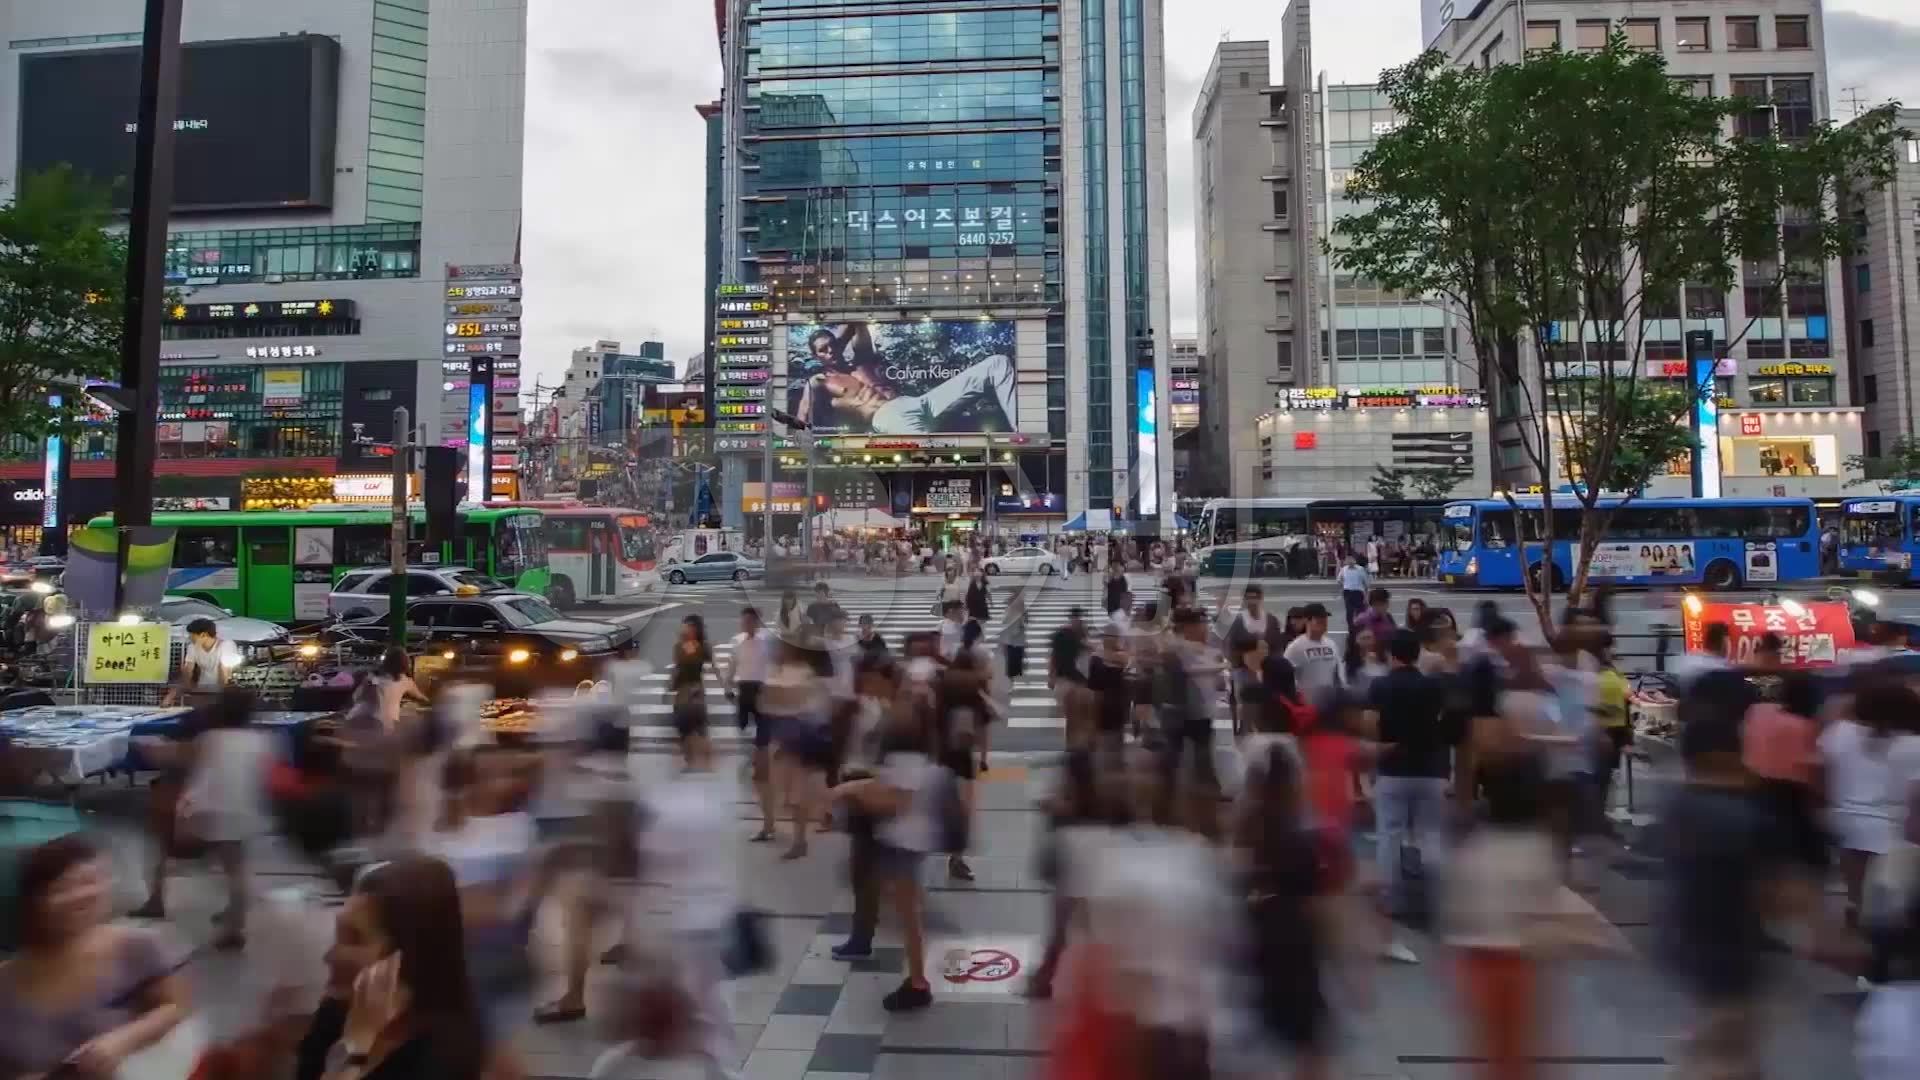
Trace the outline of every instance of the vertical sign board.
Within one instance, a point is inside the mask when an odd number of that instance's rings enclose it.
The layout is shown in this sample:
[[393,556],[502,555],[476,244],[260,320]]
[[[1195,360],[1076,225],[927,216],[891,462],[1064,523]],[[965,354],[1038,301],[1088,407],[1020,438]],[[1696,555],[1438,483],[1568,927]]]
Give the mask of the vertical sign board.
[[[66,550],[60,515],[64,471],[63,436],[56,430],[46,438],[43,478],[42,538],[40,548],[41,555],[64,555]],[[62,403],[61,395],[50,395],[49,403],[57,409]]]
[[[498,501],[493,480],[493,433],[496,414],[518,414],[517,392],[521,346],[521,266],[514,264],[447,264],[444,316],[445,368],[454,369],[464,362],[468,379],[466,416],[467,498],[472,502]],[[495,394],[495,375],[512,377],[513,394]]]
[[1138,409],[1136,478],[1139,488],[1139,518],[1144,522],[1159,515],[1158,494],[1156,370],[1149,366],[1142,366],[1136,370],[1136,404]]
[[1687,331],[1685,338],[1689,361],[1689,393],[1694,395],[1694,445],[1692,453],[1692,493],[1696,498],[1721,498],[1721,478],[1718,427],[1718,402],[1715,387],[1716,364],[1713,334],[1709,331]]
[[767,428],[765,397],[773,375],[771,348],[773,332],[772,306],[767,286],[755,283],[724,283],[716,289],[715,324],[712,330],[713,347],[709,358],[710,380],[725,387],[714,389],[715,402],[708,414],[716,436],[714,447],[717,451],[764,451]]

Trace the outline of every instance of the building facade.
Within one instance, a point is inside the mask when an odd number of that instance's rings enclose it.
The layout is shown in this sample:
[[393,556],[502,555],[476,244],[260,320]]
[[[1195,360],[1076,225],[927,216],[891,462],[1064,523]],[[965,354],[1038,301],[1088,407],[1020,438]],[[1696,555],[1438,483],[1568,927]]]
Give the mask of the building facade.
[[[716,381],[715,442],[728,456],[725,484],[761,483],[760,449],[771,407],[802,417],[821,438],[822,465],[867,474],[860,483],[822,478],[819,490],[864,492],[896,518],[963,532],[1004,516],[1003,531],[1043,531],[1092,506],[1158,526],[1172,515],[1172,461],[1155,440],[1167,428],[1164,126],[1159,0],[986,0],[955,11],[952,4],[907,0],[859,15],[786,0],[723,0],[718,9],[726,81],[721,108],[722,283],[763,290],[717,311],[708,367]],[[774,485],[795,480],[788,453],[776,455]]]
[[[1901,440],[1915,438],[1920,404],[1916,399],[1915,364],[1920,361],[1915,336],[1920,330],[1920,200],[1920,139],[1906,138],[1896,148],[1894,180],[1885,189],[1856,198],[1849,204],[1863,247],[1850,258],[1843,272],[1848,336],[1852,350],[1855,399],[1864,407],[1863,452],[1871,468]],[[1901,112],[1898,126],[1910,132],[1920,132],[1920,108]]]
[[[1727,493],[1840,496],[1852,478],[1844,459],[1866,445],[1850,373],[1849,335],[1838,328],[1848,270],[1835,260],[1820,268],[1819,279],[1792,282],[1777,303],[1768,294],[1776,271],[1766,263],[1738,267],[1742,287],[1727,292],[1693,287],[1671,297],[1646,299],[1644,376],[1684,386],[1688,376],[1685,340],[1688,332],[1711,332],[1719,362],[1720,484]],[[1703,95],[1745,97],[1768,104],[1737,120],[1731,136],[1794,138],[1831,116],[1819,0],[1759,0],[1738,6],[1712,0],[1478,0],[1441,28],[1431,43],[1457,64],[1483,66],[1520,61],[1528,50],[1601,48],[1616,29],[1634,46],[1663,53],[1671,74]],[[1504,386],[1489,396],[1495,409],[1496,482],[1518,485],[1540,482],[1521,443],[1530,425],[1516,389]],[[1680,494],[1693,488],[1689,464],[1680,460],[1650,487],[1655,494]],[[1629,327],[1625,340],[1641,340],[1640,330]]]
[[[464,443],[466,361],[447,358],[446,266],[516,264],[520,229],[526,9],[522,0],[340,0],[323,6],[280,0],[194,0],[182,17],[184,80],[176,123],[177,179],[165,277],[180,299],[165,317],[160,392],[159,488],[169,496],[242,505],[241,477],[283,474],[317,477],[389,470],[366,446],[391,439],[393,408],[405,405],[428,440]],[[62,160],[104,182],[130,171],[143,5],[139,0],[104,0],[90,4],[10,4],[0,68],[0,177],[10,184]],[[87,493],[113,470],[113,434],[103,425],[76,442],[70,517],[93,510]],[[497,361],[495,433],[511,437],[519,430],[517,357]],[[39,449],[18,445],[0,476],[39,476]],[[520,297],[499,297],[487,318],[518,328]]]

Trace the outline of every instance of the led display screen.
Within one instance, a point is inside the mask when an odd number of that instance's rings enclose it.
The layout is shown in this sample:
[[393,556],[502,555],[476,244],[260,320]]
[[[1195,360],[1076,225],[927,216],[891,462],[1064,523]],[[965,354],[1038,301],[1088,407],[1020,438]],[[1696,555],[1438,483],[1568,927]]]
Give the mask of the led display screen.
[[[189,43],[183,46],[175,127],[175,211],[331,206],[340,47],[332,38],[308,34],[262,39]],[[98,182],[112,185],[117,209],[130,205],[140,70],[139,48],[23,54],[20,61],[20,178],[65,164]]]

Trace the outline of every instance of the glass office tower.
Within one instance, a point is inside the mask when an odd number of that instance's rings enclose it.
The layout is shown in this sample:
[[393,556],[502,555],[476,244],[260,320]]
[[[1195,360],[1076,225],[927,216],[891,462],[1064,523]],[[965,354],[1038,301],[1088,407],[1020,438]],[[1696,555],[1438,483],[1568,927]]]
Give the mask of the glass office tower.
[[[1142,360],[1153,375],[1153,268],[1164,298],[1164,252],[1156,261],[1148,179],[1150,72],[1158,66],[1156,0],[1082,4],[1074,0],[891,0],[881,3],[825,3],[820,0],[722,0],[720,31],[726,64],[725,280],[766,284],[772,304],[773,399],[822,405],[798,391],[808,373],[860,368],[892,394],[925,402],[910,420],[901,406],[868,415],[828,402],[819,424],[884,480],[895,516],[960,506],[960,513],[1066,519],[1090,507],[1110,508],[1138,444],[1131,373]],[[1078,54],[1087,20],[1098,23],[1103,60],[1089,69]],[[984,476],[985,491],[968,501],[961,474]],[[1096,70],[1098,86],[1078,84]]]

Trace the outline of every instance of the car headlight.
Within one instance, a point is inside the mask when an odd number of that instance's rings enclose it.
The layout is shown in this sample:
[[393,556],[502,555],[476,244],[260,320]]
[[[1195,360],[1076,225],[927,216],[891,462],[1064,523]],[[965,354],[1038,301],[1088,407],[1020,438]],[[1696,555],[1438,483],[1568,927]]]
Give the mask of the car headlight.
[[514,648],[507,655],[507,659],[509,663],[518,664],[526,663],[531,657],[530,651],[524,648]]
[[1478,570],[1478,562],[1477,557],[1472,557],[1467,561],[1466,568],[1466,573],[1471,574],[1476,574]]
[[562,662],[571,662],[577,659],[580,654],[578,650],[571,648],[566,648],[561,651],[558,659]]
[[303,643],[299,648],[299,655],[305,659],[313,659],[318,657],[321,652],[321,648],[317,643],[311,642]]

